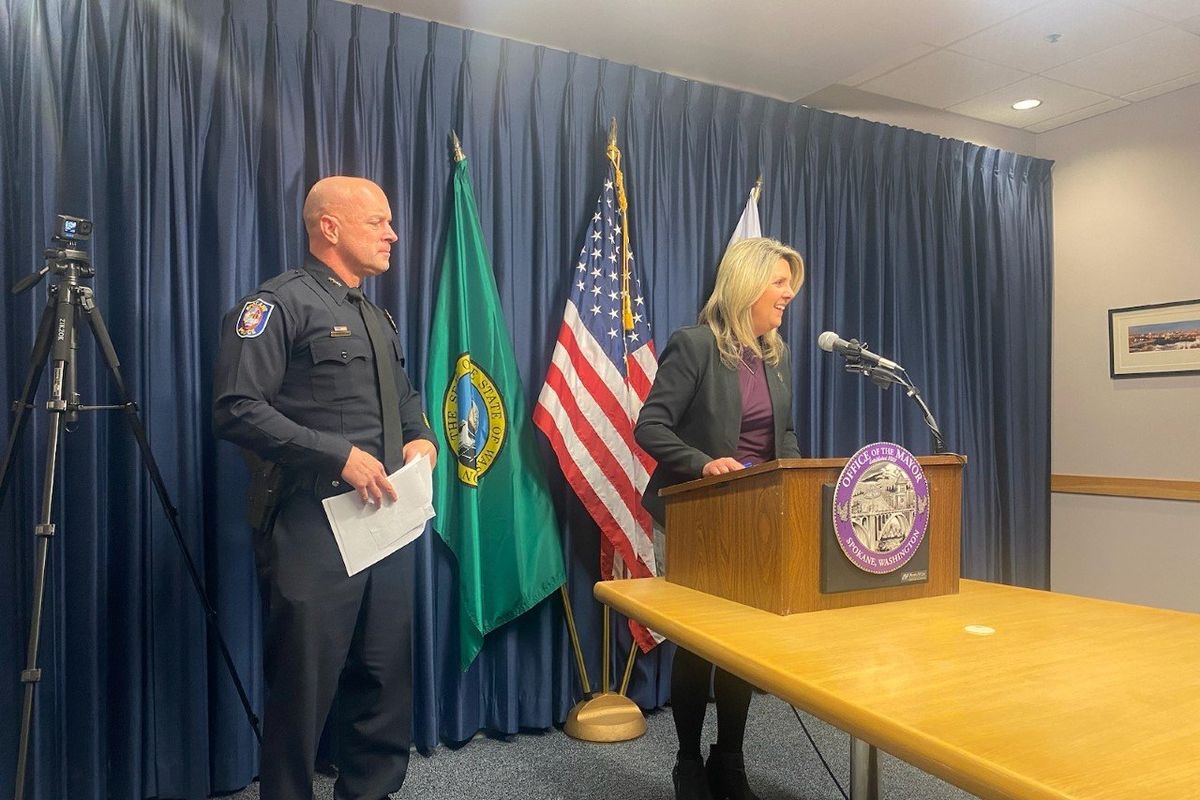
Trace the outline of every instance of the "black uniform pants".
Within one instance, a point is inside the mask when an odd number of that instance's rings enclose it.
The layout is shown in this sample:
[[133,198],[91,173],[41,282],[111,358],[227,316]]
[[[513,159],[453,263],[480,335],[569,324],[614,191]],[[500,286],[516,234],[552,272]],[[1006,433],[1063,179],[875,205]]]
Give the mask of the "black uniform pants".
[[306,492],[287,499],[270,534],[255,543],[260,579],[267,597],[268,615],[265,637],[266,704],[259,794],[265,800],[311,800],[316,747],[336,694],[338,699],[337,762],[340,773],[334,790],[337,800],[378,800],[399,789],[406,774],[411,737],[413,548],[407,547],[355,576],[348,577],[319,499]]

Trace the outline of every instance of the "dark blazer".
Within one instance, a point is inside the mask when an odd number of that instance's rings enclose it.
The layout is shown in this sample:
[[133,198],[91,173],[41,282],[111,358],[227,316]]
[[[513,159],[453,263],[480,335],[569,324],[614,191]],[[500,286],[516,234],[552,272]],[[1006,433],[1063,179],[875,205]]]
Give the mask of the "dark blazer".
[[[722,363],[714,334],[705,324],[680,329],[673,333],[660,358],[656,378],[638,419],[634,434],[637,443],[657,461],[657,467],[643,495],[642,504],[661,525],[664,519],[664,505],[657,493],[663,487],[701,477],[704,465],[713,459],[735,455],[740,435],[742,411],[738,372]],[[774,413],[775,454],[777,458],[799,458],[800,454],[793,425],[790,363],[786,352],[777,366],[764,365]]]

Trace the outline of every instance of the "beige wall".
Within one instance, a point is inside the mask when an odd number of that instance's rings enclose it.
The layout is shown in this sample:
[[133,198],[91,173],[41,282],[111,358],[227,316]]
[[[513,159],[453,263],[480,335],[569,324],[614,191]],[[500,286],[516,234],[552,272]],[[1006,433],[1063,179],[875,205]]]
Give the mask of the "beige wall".
[[[805,99],[807,105],[1056,160],[1054,176],[1055,257],[1052,358],[1052,472],[1200,480],[1200,376],[1112,380],[1108,372],[1107,312],[1109,308],[1200,298],[1200,86],[1194,86],[1036,136],[839,86]],[[1200,504],[1055,494],[1051,504],[1051,585],[1054,590],[1200,612]]]
[[[1108,366],[1107,311],[1111,308],[1200,298],[1200,86],[1194,86],[1037,136],[1036,155],[1054,160],[1055,253],[1052,412],[1052,472],[1200,480],[1200,375],[1111,380]],[[1200,503],[1052,495],[1052,589],[1200,612]]]

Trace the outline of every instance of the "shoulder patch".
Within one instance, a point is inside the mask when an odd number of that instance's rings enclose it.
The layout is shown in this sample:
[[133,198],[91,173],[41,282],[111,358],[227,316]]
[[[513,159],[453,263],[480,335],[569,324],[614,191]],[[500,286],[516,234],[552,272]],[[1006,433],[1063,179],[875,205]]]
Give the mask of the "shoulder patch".
[[255,298],[246,302],[238,319],[236,330],[237,335],[241,338],[254,338],[260,335],[265,331],[275,304],[269,303],[259,298]]

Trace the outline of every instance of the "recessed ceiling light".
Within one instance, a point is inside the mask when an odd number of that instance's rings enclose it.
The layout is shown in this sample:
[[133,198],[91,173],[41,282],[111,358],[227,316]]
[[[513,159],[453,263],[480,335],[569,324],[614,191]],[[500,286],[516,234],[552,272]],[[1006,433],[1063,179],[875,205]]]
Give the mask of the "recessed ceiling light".
[[1037,107],[1041,105],[1042,101],[1038,99],[1024,99],[1026,100],[1021,100],[1012,104],[1012,108],[1015,110],[1029,110]]

